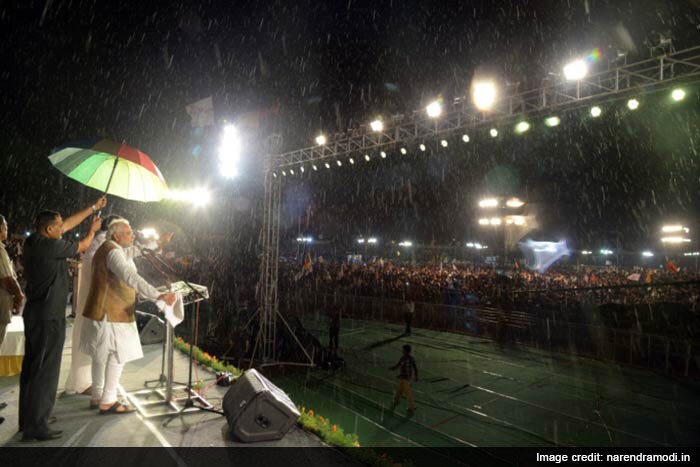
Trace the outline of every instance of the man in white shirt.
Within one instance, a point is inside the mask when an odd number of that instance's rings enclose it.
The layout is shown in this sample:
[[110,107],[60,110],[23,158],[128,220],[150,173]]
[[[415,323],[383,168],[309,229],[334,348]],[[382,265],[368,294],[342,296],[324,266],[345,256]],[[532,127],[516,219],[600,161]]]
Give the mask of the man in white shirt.
[[109,225],[105,243],[96,250],[93,259],[90,289],[83,313],[84,320],[81,332],[80,350],[92,357],[92,394],[91,407],[99,408],[101,414],[115,413],[120,414],[134,412],[133,406],[117,401],[117,389],[124,364],[143,357],[135,316],[136,295],[151,301],[162,300],[172,306],[176,300],[175,293],[166,293],[162,294],[144,280],[138,273],[132,257],[127,254],[127,249],[133,245],[134,233],[126,219],[116,219]]
[[[2,346],[6,333],[6,329],[11,320],[12,310],[19,311],[25,298],[17,281],[17,277],[10,259],[3,242],[7,239],[8,227],[5,217],[0,214],[0,346]],[[5,407],[6,403],[0,401],[0,409]],[[4,418],[0,416],[0,424],[4,422]]]

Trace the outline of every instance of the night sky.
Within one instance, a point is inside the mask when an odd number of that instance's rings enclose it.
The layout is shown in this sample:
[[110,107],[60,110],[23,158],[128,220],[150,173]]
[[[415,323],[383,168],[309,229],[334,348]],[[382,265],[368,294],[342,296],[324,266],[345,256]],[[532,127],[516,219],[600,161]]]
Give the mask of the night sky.
[[[99,137],[123,140],[151,155],[173,187],[204,183],[217,193],[217,204],[204,214],[116,203],[125,212],[137,216],[164,217],[186,229],[191,216],[204,218],[200,225],[220,231],[240,222],[254,231],[259,218],[261,140],[272,131],[284,135],[284,151],[309,145],[320,130],[330,134],[357,127],[378,115],[408,114],[439,95],[447,101],[466,94],[475,72],[493,73],[503,83],[520,83],[521,88],[536,87],[549,72],[558,72],[566,61],[599,47],[603,55],[597,66],[603,70],[618,51],[627,52],[630,61],[648,57],[647,41],[670,31],[677,50],[700,44],[700,2],[694,0],[658,1],[487,1],[475,2],[347,1],[339,2],[291,1],[113,2],[51,0],[0,5],[1,135],[4,153],[0,162],[0,211],[18,222],[27,222],[39,208],[71,209],[93,195],[58,175],[46,159],[53,148],[71,140]],[[367,233],[443,243],[476,235],[473,208],[477,196],[505,175],[511,188],[529,199],[541,220],[540,239],[567,238],[584,248],[602,239],[621,238],[631,248],[644,243],[667,216],[698,220],[699,133],[698,86],[694,85],[680,108],[670,109],[661,95],[644,96],[644,107],[631,116],[619,102],[612,102],[601,120],[592,122],[575,113],[562,115],[562,125],[552,132],[536,128],[522,140],[507,134],[497,142],[476,134],[468,150],[452,140],[448,151],[440,151],[432,141],[427,155],[391,156],[386,162],[285,183],[285,222],[294,236],[303,216],[304,231],[336,240]],[[215,174],[217,127],[193,132],[184,106],[212,95],[218,118],[234,121],[247,112],[267,113],[259,127],[246,129],[246,153],[250,158],[245,177],[225,182]]]

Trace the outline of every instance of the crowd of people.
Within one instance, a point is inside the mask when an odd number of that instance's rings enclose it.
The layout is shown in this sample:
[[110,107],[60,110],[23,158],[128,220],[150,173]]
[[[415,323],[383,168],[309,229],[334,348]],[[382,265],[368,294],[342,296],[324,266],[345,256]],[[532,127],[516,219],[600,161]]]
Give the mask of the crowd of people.
[[589,301],[597,304],[614,303],[621,304],[644,303],[664,301],[695,305],[698,299],[698,284],[662,285],[667,283],[700,280],[700,274],[693,270],[674,270],[667,268],[626,268],[611,266],[600,267],[557,265],[542,273],[514,265],[507,268],[453,262],[442,264],[393,264],[389,261],[378,260],[367,263],[353,263],[318,261],[311,266],[290,262],[281,262],[281,288],[288,291],[303,289],[326,293],[334,293],[450,305],[523,306],[543,307],[569,301]]

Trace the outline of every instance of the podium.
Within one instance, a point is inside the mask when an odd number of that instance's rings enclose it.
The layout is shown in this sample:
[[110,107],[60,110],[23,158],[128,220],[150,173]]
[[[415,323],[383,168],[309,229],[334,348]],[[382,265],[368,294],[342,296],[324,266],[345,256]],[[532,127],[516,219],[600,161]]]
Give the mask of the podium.
[[[174,378],[174,328],[170,322],[166,320],[166,333],[164,343],[163,363],[160,378],[152,381],[158,383],[158,387],[128,392],[126,396],[131,404],[136,407],[144,418],[150,418],[168,416],[188,411],[200,410],[200,408],[213,409],[213,406],[184,383],[175,383]],[[168,288],[162,287],[158,291],[179,293],[183,301],[183,309],[209,298],[209,292],[206,286],[189,283],[197,291],[195,292],[183,281],[171,283]],[[183,404],[189,400],[194,400],[203,407],[187,407]],[[184,397],[174,397],[175,389],[189,391]],[[144,384],[148,387],[148,381]]]

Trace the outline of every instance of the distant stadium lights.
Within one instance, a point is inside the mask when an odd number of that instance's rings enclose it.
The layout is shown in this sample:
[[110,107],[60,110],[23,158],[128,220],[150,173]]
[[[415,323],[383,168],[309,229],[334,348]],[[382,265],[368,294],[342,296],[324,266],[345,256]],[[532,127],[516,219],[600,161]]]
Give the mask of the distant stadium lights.
[[684,253],[684,256],[700,256],[700,251],[697,251],[693,252],[688,252]]
[[502,222],[500,218],[494,217],[489,220],[489,224],[495,226],[501,225]]
[[582,250],[581,253],[583,255],[591,255],[593,252],[589,250]]
[[284,176],[288,175],[287,174],[285,170],[282,170],[282,175]]
[[292,175],[296,174],[295,173],[293,169],[290,169],[290,174]]
[[464,143],[468,143],[470,140],[470,139],[469,135],[465,134],[463,135],[462,136],[462,140]]
[[525,203],[521,200],[518,198],[511,198],[506,201],[506,206],[510,208],[518,208],[522,207]]
[[690,243],[692,239],[688,238],[679,236],[671,236],[667,237],[662,237],[661,239],[662,243],[676,244],[685,243]]
[[370,160],[370,156],[367,154],[366,155],[365,153],[364,158],[368,163]]
[[326,144],[327,143],[327,139],[325,135],[321,134],[319,134],[315,139],[316,144],[320,146],[322,146]]
[[327,162],[324,164],[327,169],[330,169],[331,167],[329,163]]
[[442,106],[440,102],[436,100],[436,101],[431,102],[427,107],[426,105],[426,112],[429,118],[435,118],[439,117],[442,113]]
[[500,201],[496,198],[486,198],[479,201],[479,207],[482,208],[493,208],[498,207]]
[[498,130],[495,128],[491,128],[489,131],[490,136],[494,138],[498,136]]
[[673,90],[671,95],[673,100],[677,102],[678,102],[684,99],[686,95],[686,93],[683,89],[679,88]]
[[627,101],[627,107],[631,110],[636,110],[639,106],[640,104],[638,100],[636,99],[631,99]]
[[277,178],[278,176],[276,172],[273,172],[272,174],[274,178]]
[[583,59],[578,59],[564,66],[563,70],[565,78],[570,81],[578,81],[582,79],[587,75],[588,71],[588,67],[586,63]]
[[525,121],[520,121],[515,127],[515,132],[519,134],[522,134],[526,132],[530,129],[530,125],[529,123]]
[[312,167],[314,171],[317,171],[318,169],[317,165],[313,164],[312,163]]
[[365,239],[363,238],[359,238],[358,240],[357,238],[357,243],[359,244],[363,244],[365,243]]
[[515,215],[513,216],[508,216],[507,219],[511,223],[517,226],[522,226],[526,224],[526,221],[524,216]]
[[496,98],[496,87],[494,81],[478,81],[473,84],[472,91],[472,100],[477,109],[484,111],[490,110],[495,102]]
[[613,251],[608,249],[601,249],[599,253],[606,256],[614,254],[613,253]]
[[382,158],[386,158],[387,156],[386,152],[382,151],[381,150],[380,155]]
[[470,242],[466,244],[467,248],[471,248],[479,250],[483,249],[487,249],[488,247],[477,242],[474,243]]
[[654,253],[650,251],[644,251],[640,254],[645,257],[653,257],[654,255]]
[[595,106],[591,108],[590,112],[591,116],[595,118],[599,117],[602,113],[602,109],[598,106]]
[[302,174],[303,172],[304,174],[305,170],[304,166],[300,166],[300,170]]
[[422,152],[425,152],[426,151],[426,147],[425,144],[421,144],[420,143],[419,148]]
[[399,246],[404,247],[411,247],[413,245],[411,241],[403,241],[399,243]]
[[474,243],[469,242],[470,243],[468,243],[465,245],[469,248],[473,248],[474,247]]
[[367,243],[372,244],[376,244],[377,242],[377,238],[372,237],[367,240]]
[[545,125],[549,127],[555,127],[559,125],[560,123],[560,118],[556,116],[552,116],[545,119]]
[[311,237],[299,237],[295,240],[299,243],[311,243],[313,242],[313,238]]
[[342,166],[342,162],[339,160],[336,161],[336,162],[339,167]]
[[479,225],[488,225],[489,223],[489,219],[485,218],[482,218],[478,220]]
[[442,147],[446,148],[447,146],[448,148],[448,141],[443,139],[440,143]]
[[374,132],[379,132],[383,131],[384,128],[383,123],[380,119],[376,119],[370,123],[371,130]]
[[226,178],[235,178],[238,174],[238,165],[241,153],[242,147],[241,141],[239,135],[235,126],[231,125],[226,125],[223,129],[221,141],[218,154],[219,158],[219,167],[221,175]]
[[675,224],[673,225],[664,225],[662,228],[662,232],[665,233],[671,233],[684,232],[689,233],[689,228],[682,225],[679,225]]
[[351,158],[353,157],[349,158],[349,162],[350,164],[354,164],[354,162],[355,162],[353,158]]
[[406,155],[407,153],[407,152],[406,148],[402,147],[401,149],[400,147],[400,151],[402,155]]

